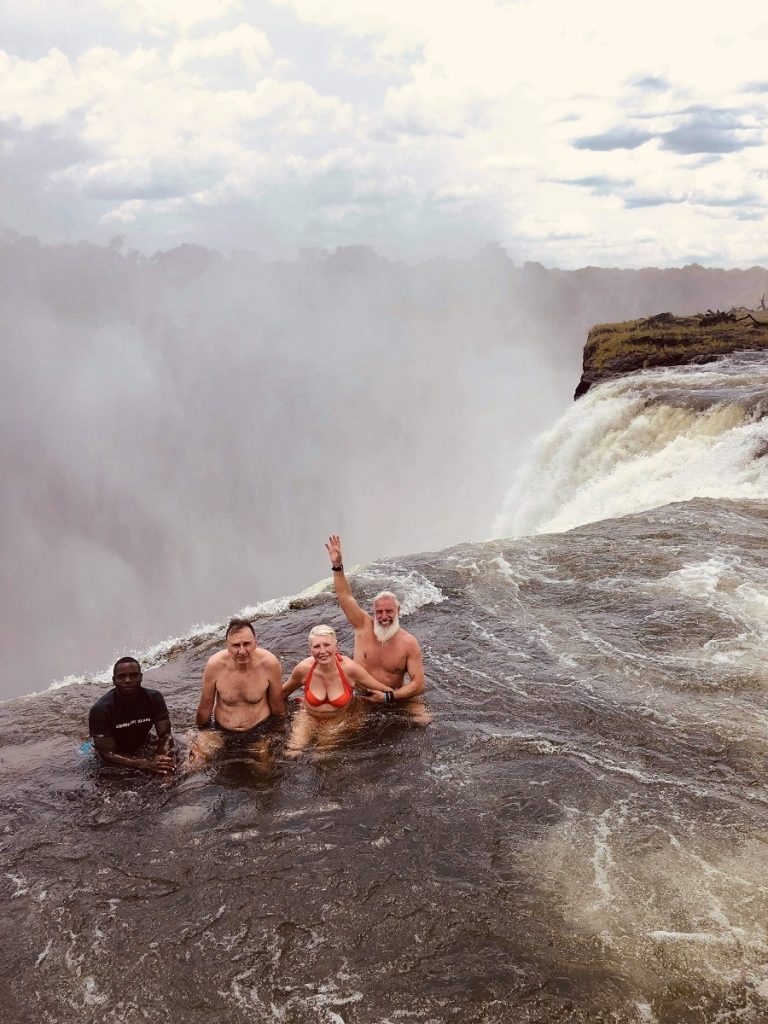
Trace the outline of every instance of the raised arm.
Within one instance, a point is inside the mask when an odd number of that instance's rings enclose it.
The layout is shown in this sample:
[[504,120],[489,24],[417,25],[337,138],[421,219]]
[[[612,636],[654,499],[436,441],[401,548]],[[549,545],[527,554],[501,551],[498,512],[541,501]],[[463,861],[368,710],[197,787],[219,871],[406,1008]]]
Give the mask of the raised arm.
[[208,727],[213,712],[216,692],[216,667],[215,654],[207,663],[203,673],[202,690],[200,700],[196,714],[196,723],[198,729]]
[[331,535],[325,545],[331,561],[333,579],[335,592],[341,608],[347,619],[354,629],[362,628],[370,617],[360,608],[353,595],[344,571],[341,543],[339,535]]
[[267,667],[268,683],[267,700],[269,705],[271,714],[279,717],[283,716],[285,712],[283,699],[282,676],[282,672],[280,664],[277,658],[273,656]]

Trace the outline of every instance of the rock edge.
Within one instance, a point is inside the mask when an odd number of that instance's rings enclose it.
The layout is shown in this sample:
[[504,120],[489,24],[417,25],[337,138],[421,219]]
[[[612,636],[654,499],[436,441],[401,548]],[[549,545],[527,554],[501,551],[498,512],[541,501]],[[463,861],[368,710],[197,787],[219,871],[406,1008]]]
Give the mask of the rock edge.
[[582,376],[574,394],[574,399],[580,398],[595,384],[637,371],[659,366],[681,365],[710,362],[736,351],[768,349],[768,311],[723,312],[711,311],[691,317],[679,317],[665,311],[645,319],[595,325],[590,331],[584,349]]

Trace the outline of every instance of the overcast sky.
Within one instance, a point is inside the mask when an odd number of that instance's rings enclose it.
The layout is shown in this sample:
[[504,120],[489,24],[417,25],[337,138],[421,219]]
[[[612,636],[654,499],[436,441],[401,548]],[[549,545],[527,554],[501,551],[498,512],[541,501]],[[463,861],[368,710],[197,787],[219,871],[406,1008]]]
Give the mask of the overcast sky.
[[514,258],[564,267],[703,264],[738,267],[768,262],[768,69],[768,6],[755,0],[710,5],[654,0],[632,5],[609,0],[466,0],[452,4],[431,0],[5,0],[0,18],[0,225],[52,241],[125,237],[128,246],[150,252],[184,242],[254,250],[269,258],[290,258],[301,248],[369,244],[388,257],[407,259],[472,253],[488,242],[501,243]]

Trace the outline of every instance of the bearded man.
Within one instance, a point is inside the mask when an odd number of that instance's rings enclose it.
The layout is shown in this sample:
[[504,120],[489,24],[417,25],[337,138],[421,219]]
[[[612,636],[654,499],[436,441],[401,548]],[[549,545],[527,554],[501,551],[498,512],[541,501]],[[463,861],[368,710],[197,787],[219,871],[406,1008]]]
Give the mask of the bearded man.
[[395,595],[388,591],[380,592],[373,600],[373,617],[360,607],[354,597],[344,571],[340,535],[331,535],[326,545],[330,559],[335,590],[341,608],[354,631],[355,639],[353,660],[360,664],[376,679],[392,689],[392,693],[369,692],[364,699],[378,703],[386,703],[407,701],[424,692],[425,680],[422,656],[418,640],[399,625],[399,602]]

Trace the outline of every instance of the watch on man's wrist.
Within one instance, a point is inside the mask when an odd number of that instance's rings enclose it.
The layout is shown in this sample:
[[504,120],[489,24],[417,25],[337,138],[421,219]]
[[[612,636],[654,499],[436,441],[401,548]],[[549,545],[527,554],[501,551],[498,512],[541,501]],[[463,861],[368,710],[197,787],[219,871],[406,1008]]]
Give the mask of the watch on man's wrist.
[[339,571],[343,571],[343,563],[339,563],[338,565],[336,564],[332,564],[331,569],[332,567],[332,571],[339,572]]

